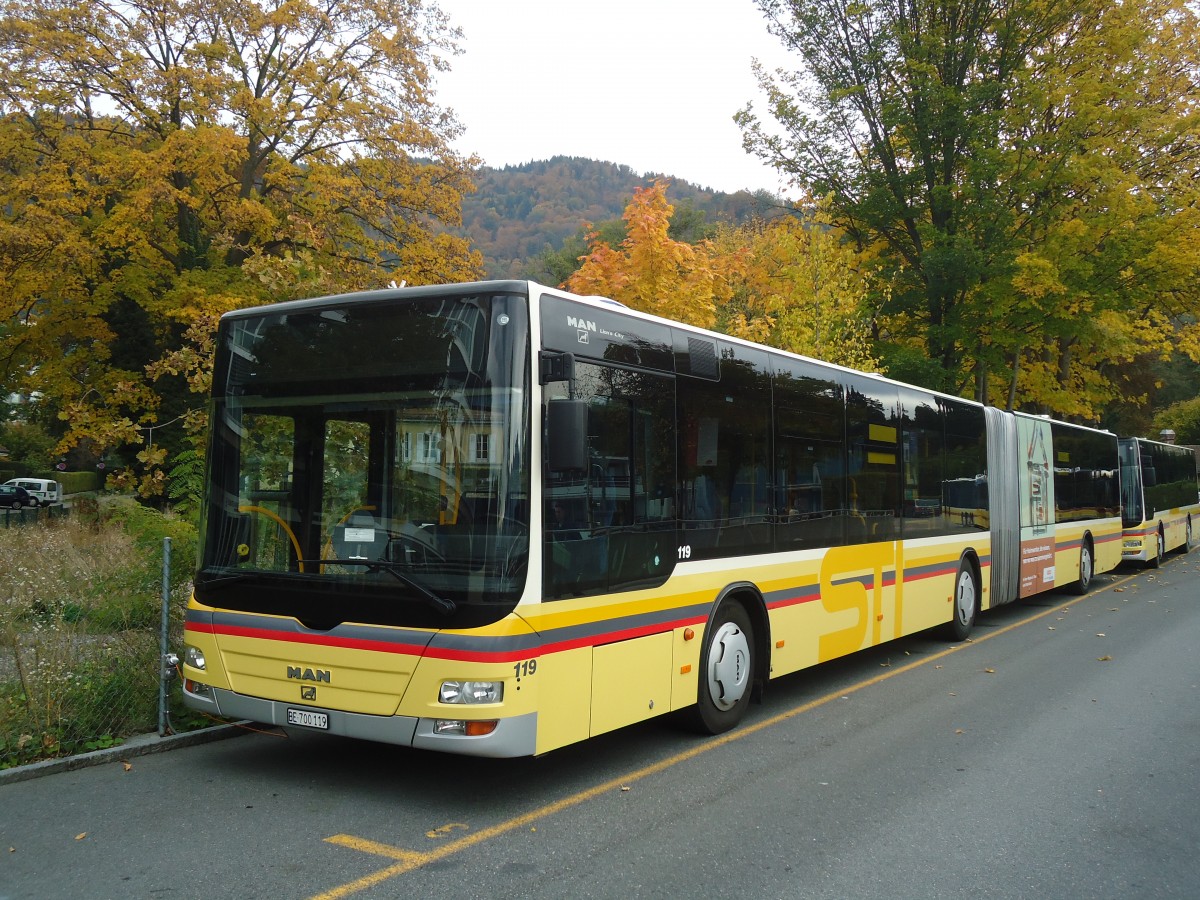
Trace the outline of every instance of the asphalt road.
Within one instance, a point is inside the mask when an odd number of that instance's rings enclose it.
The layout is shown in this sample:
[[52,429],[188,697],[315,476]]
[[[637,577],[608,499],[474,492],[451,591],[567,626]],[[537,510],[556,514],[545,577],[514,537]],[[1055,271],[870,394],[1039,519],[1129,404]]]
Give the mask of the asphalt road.
[[969,643],[949,644],[922,635],[773,683],[741,729],[706,740],[654,721],[537,759],[501,761],[447,757],[309,734],[259,734],[0,785],[0,900],[72,898],[505,898],[741,897],[746,898],[1192,898],[1200,889],[1200,551],[1152,573],[1130,568],[1100,578],[1088,598],[1050,594],[985,615]]

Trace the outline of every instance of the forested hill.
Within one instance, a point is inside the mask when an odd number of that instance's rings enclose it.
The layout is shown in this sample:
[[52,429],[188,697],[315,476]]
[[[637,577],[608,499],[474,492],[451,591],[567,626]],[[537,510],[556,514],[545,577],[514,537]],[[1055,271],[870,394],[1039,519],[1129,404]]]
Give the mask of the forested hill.
[[543,253],[560,251],[566,241],[579,235],[585,224],[619,220],[635,189],[662,178],[670,184],[666,195],[678,212],[687,211],[710,226],[722,220],[741,223],[756,215],[768,217],[779,212],[780,200],[765,192],[722,193],[664,175],[640,175],[627,166],[581,158],[559,156],[547,160],[500,168],[483,167],[476,176],[477,192],[464,198],[462,232],[484,256],[487,276],[498,278],[539,276],[529,265]]

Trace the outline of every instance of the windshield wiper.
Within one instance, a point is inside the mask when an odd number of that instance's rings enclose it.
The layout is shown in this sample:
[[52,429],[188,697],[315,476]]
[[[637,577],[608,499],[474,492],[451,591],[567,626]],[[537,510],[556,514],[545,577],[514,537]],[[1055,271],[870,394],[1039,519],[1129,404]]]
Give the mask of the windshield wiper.
[[367,567],[368,571],[379,569],[386,571],[403,584],[417,592],[434,609],[446,615],[452,615],[458,609],[454,601],[439,595],[403,572],[398,564],[384,561],[358,558],[332,558],[316,560],[320,565],[355,565]]
[[203,589],[222,589],[231,585],[259,579],[262,573],[258,572],[242,572],[225,575],[213,575],[209,576],[201,572],[197,578],[196,587]]

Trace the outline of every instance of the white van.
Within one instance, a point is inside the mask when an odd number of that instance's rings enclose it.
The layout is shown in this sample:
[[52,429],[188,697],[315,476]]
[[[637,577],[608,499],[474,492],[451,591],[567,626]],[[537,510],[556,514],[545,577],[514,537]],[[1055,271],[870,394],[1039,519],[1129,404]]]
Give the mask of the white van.
[[34,498],[37,506],[48,506],[60,503],[62,499],[60,484],[53,480],[34,478],[14,478],[4,484],[22,487]]

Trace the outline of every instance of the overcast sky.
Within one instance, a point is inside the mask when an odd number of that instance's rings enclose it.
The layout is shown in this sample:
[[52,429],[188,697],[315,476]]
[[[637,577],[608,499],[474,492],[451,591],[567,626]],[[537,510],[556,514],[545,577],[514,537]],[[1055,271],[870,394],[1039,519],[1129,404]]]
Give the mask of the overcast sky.
[[453,109],[466,130],[456,149],[480,155],[488,166],[501,167],[565,154],[627,165],[639,173],[660,172],[729,193],[744,188],[783,192],[775,173],[742,150],[740,130],[731,118],[751,100],[760,112],[765,102],[750,69],[754,57],[771,69],[787,63],[788,57],[751,0],[439,0],[442,8],[463,31],[462,54],[451,59],[452,72],[438,75],[438,102]]

